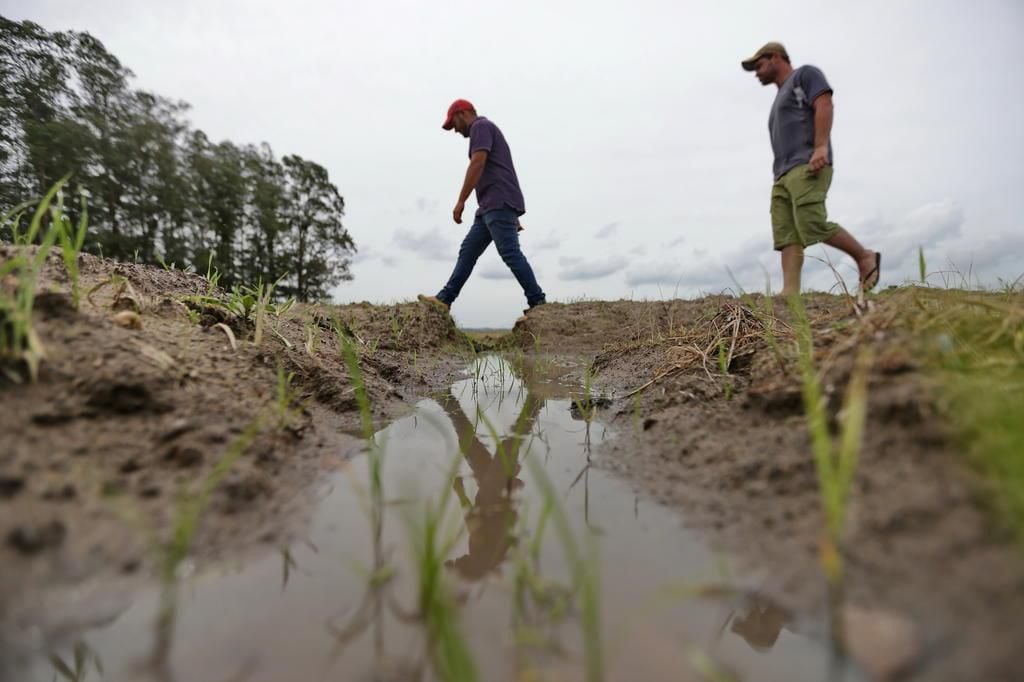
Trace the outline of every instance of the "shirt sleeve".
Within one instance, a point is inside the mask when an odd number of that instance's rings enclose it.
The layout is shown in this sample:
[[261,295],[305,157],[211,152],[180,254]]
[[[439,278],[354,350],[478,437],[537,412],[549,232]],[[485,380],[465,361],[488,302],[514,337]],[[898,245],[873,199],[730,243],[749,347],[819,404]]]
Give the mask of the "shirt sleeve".
[[481,150],[490,153],[493,145],[494,136],[492,126],[488,121],[482,121],[472,126],[470,132],[470,146],[469,155],[471,156],[476,152]]
[[833,91],[821,70],[814,66],[806,65],[801,70],[801,84],[807,96],[808,105],[812,105],[816,98],[823,94],[832,93]]

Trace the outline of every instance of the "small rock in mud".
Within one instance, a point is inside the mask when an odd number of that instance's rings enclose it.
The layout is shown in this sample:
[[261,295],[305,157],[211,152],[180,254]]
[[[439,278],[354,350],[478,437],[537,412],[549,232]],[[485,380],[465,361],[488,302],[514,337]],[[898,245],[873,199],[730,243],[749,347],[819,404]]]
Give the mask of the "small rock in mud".
[[848,606],[843,611],[844,644],[848,655],[870,674],[872,679],[884,682],[898,679],[910,670],[920,659],[923,650],[921,637],[913,623],[897,614]]
[[141,330],[143,326],[141,318],[137,313],[131,310],[123,310],[110,317],[111,321],[120,326],[128,329]]
[[24,489],[25,481],[23,477],[19,476],[0,476],[0,499],[9,499],[20,493]]
[[642,427],[644,431],[648,430],[658,423],[658,420],[654,418],[646,418],[643,422]]
[[19,552],[25,555],[34,555],[45,549],[58,546],[62,543],[66,534],[66,528],[62,522],[55,520],[45,524],[37,526],[24,525],[16,527],[8,534],[7,541],[9,545]]

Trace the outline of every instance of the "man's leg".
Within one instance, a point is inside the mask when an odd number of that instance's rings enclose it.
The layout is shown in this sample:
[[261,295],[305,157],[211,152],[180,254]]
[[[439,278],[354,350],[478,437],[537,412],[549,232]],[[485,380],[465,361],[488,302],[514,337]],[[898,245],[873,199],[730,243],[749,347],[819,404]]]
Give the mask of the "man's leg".
[[858,268],[860,283],[867,288],[871,288],[875,282],[865,281],[869,275],[877,281],[876,273],[871,272],[876,268],[877,260],[876,252],[865,248],[848,232],[840,226],[835,235],[829,239],[825,243],[844,252],[854,259]]
[[481,216],[477,216],[461,244],[458,259],[448,282],[437,295],[437,298],[449,306],[454,302],[471,273],[477,261],[492,240],[487,228]]
[[801,273],[804,260],[804,248],[799,244],[791,244],[781,248],[781,261],[783,273],[783,286],[782,295],[787,297],[795,294],[799,294],[801,290]]
[[500,209],[484,215],[491,236],[502,259],[512,272],[523,289],[528,305],[532,307],[545,302],[545,295],[538,283],[532,269],[520,248],[517,230],[518,219],[514,211],[510,209]]
[[803,244],[809,245],[823,242],[846,253],[854,259],[858,267],[859,279],[862,287],[871,288],[873,282],[864,282],[870,273],[873,280],[877,278],[875,274],[871,274],[877,263],[877,253],[864,248],[849,232],[836,223],[828,221],[826,204],[827,194],[831,184],[833,172],[832,167],[826,167],[817,175],[810,174],[803,165],[794,170],[790,190],[794,197],[798,197],[795,202],[795,218],[797,229]]
[[773,234],[774,248],[780,252],[783,275],[783,295],[788,296],[799,293],[801,289],[801,273],[803,262],[803,248],[796,227],[793,200],[784,182],[780,179],[772,187],[770,210]]

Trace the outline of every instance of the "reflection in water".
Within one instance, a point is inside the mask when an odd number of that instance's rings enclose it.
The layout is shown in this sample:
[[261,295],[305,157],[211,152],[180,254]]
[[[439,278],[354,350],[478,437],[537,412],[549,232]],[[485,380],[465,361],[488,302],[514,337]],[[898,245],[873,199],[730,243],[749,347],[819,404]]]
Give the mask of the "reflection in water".
[[[477,494],[472,502],[467,495],[463,476],[454,478],[453,489],[464,511],[468,538],[468,553],[445,563],[455,568],[465,580],[478,580],[498,567],[504,560],[513,539],[513,531],[518,518],[514,494],[525,485],[517,476],[521,469],[520,453],[523,440],[531,433],[537,415],[544,403],[530,392],[528,383],[527,394],[519,415],[510,434],[497,442],[492,454],[477,436],[477,425],[469,421],[455,397],[450,392],[439,400],[459,437],[459,448],[470,468],[477,485]],[[479,410],[476,419],[485,418]]]
[[748,602],[746,613],[734,617],[730,626],[730,630],[740,636],[754,649],[761,652],[769,651],[775,644],[787,619],[787,613],[771,601],[761,598],[756,595]]
[[[704,583],[717,558],[666,509],[638,499],[631,488],[591,463],[591,450],[605,435],[593,412],[586,390],[560,384],[548,367],[527,362],[514,366],[490,357],[440,397],[418,404],[415,413],[378,433],[374,441],[390,451],[375,488],[373,459],[363,451],[334,474],[310,524],[310,538],[238,568],[206,567],[182,585],[173,649],[166,653],[178,680],[270,682],[283,679],[436,680],[432,664],[432,634],[424,616],[419,567],[403,551],[418,528],[398,523],[404,515],[422,521],[422,502],[431,495],[449,500],[450,520],[463,531],[453,545],[441,538],[436,564],[441,578],[457,585],[463,636],[484,680],[565,679],[582,679],[588,666],[586,638],[607,645],[595,660],[605,679],[679,680],[693,677],[685,643],[711,645],[713,658],[741,672],[741,679],[819,682],[826,677],[822,647],[794,630],[790,620],[768,600],[738,599],[734,593],[675,603],[662,597],[655,613],[645,607],[667,584]],[[157,640],[152,626],[160,605],[158,591],[153,589],[114,622],[79,633],[102,656],[107,680],[141,679],[137,666]],[[584,587],[565,547],[565,533],[577,539],[600,535],[600,578]],[[11,679],[49,682],[60,667],[77,670],[67,648],[47,642],[65,655],[60,664],[43,657],[32,674]],[[395,497],[394,492],[411,479],[423,495]],[[725,605],[739,610],[723,621]]]

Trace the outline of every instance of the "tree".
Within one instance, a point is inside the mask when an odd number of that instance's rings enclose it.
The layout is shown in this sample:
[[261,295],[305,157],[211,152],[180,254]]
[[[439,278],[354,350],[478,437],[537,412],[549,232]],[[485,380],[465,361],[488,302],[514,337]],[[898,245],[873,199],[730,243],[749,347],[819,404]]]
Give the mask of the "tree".
[[286,217],[290,247],[290,277],[283,289],[300,300],[309,300],[326,296],[330,287],[352,278],[349,269],[355,245],[341,221],[344,211],[344,201],[337,189],[329,180],[327,170],[294,154],[283,158],[287,183],[286,200]]
[[[32,22],[12,22],[0,16],[0,213],[34,196],[40,196],[59,178],[71,172],[71,186],[82,186],[89,198],[90,232],[85,248],[109,257],[153,263],[163,261],[203,271],[212,264],[220,273],[223,286],[283,280],[280,292],[306,300],[327,295],[331,286],[351,278],[348,265],[355,246],[341,222],[345,203],[323,167],[294,155],[279,161],[267,144],[241,147],[229,141],[212,142],[204,132],[192,129],[185,118],[187,104],[130,88],[131,72],[89,33],[47,31]],[[69,212],[78,211],[74,202],[67,202]]]

